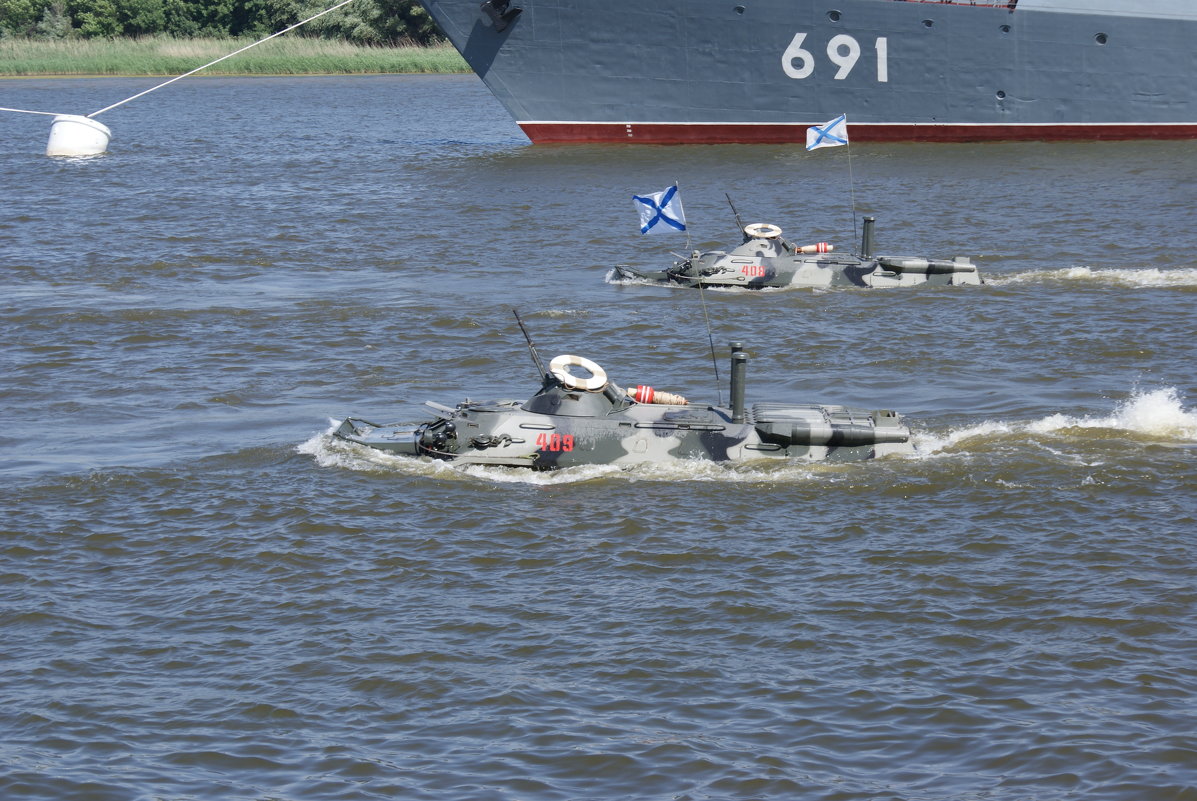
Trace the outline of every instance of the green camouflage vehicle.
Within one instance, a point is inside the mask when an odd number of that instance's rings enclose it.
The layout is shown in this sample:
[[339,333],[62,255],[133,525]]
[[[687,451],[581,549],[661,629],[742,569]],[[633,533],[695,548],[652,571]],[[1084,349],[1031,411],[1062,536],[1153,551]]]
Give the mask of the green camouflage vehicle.
[[569,354],[555,357],[546,371],[530,339],[528,344],[543,381],[538,391],[528,400],[462,401],[455,408],[429,402],[436,419],[417,425],[372,423],[355,417],[344,420],[334,432],[336,438],[395,454],[426,457],[464,464],[515,466],[544,470],[583,465],[630,465],[693,459],[732,463],[758,459],[794,459],[814,461],[853,461],[912,451],[909,431],[895,411],[797,403],[744,403],[744,385],[747,357],[739,343],[731,343],[731,406],[690,404],[685,398],[641,385],[627,391],[608,379],[605,371],[591,360]]
[[881,288],[921,285],[974,285],[982,283],[976,267],[966,256],[943,261],[921,258],[876,257],[872,255],[874,218],[866,216],[860,254],[834,255],[834,246],[825,242],[809,245],[795,245],[782,238],[782,230],[777,225],[758,223],[742,226],[744,242],[732,250],[694,251],[689,258],[679,258],[669,269],[658,271],[640,271],[623,264],[615,266],[615,277],[622,279],[635,279],[692,286],[763,288],[768,287],[807,287],[811,288],[858,287]]

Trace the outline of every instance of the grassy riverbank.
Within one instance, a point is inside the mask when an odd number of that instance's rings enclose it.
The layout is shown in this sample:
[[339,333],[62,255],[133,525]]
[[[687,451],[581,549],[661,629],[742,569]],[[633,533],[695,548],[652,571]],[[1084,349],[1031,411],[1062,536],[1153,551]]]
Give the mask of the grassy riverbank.
[[[172,76],[182,74],[254,42],[250,39],[179,39],[156,37],[139,39],[95,40],[44,40],[0,39],[0,77],[115,75]],[[451,46],[364,47],[337,41],[285,36],[269,41],[204,70],[201,74],[252,75],[433,73],[469,73],[468,66]]]

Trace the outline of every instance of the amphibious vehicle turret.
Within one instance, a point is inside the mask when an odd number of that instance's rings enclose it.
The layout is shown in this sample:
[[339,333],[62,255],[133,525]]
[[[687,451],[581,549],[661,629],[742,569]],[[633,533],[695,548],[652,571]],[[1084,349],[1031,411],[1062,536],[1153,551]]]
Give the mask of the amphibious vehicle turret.
[[647,280],[691,286],[763,288],[768,287],[799,287],[824,288],[852,286],[878,288],[921,285],[973,285],[982,283],[976,267],[966,256],[943,260],[922,258],[873,256],[873,217],[865,217],[860,254],[835,254],[833,246],[825,242],[809,245],[795,245],[782,237],[782,229],[775,225],[758,223],[742,226],[744,241],[732,250],[694,251],[689,258],[679,258],[669,269],[658,271],[640,271],[625,265],[617,265],[614,272],[618,278]]
[[852,461],[911,451],[909,430],[896,412],[807,403],[745,403],[746,356],[740,343],[731,343],[731,406],[693,404],[679,396],[642,385],[627,390],[610,381],[603,369],[588,359],[568,354],[555,357],[546,371],[530,339],[529,347],[543,381],[538,391],[527,400],[464,401],[452,407],[429,402],[436,419],[419,424],[378,424],[350,417],[333,432],[336,438],[395,454],[438,459],[457,463],[527,467],[538,470],[597,464],[630,465],[692,459],[735,463],[757,459],[794,459],[814,461]]

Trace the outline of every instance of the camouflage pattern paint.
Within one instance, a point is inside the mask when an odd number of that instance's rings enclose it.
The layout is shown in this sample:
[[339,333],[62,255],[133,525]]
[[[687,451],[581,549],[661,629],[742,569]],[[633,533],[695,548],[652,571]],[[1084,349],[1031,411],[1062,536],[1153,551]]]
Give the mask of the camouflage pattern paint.
[[[803,252],[813,250],[826,250],[826,242],[815,246],[795,245],[782,238],[780,227],[755,223],[744,227],[744,242],[729,251],[718,250],[694,253],[690,258],[675,261],[672,267],[662,271],[640,271],[625,265],[616,265],[617,277],[698,286],[759,288],[770,287],[800,287],[817,288],[850,287],[886,288],[922,285],[977,285],[982,282],[976,267],[968,258],[962,257],[946,260]],[[871,238],[871,218],[866,218],[866,238]],[[772,236],[753,235],[765,228]]]
[[855,461],[911,451],[910,432],[896,412],[810,404],[755,404],[745,415],[745,422],[735,423],[733,410],[719,406],[637,403],[626,391],[609,381],[600,389],[592,391],[569,389],[550,371],[539,391],[526,401],[463,402],[452,408],[429,403],[438,412],[435,420],[416,426],[374,424],[357,418],[346,418],[333,434],[340,439],[399,455],[422,456],[467,464],[514,466],[545,470],[592,464],[630,465],[685,460],[736,462],[758,459],[797,459],[813,461]]

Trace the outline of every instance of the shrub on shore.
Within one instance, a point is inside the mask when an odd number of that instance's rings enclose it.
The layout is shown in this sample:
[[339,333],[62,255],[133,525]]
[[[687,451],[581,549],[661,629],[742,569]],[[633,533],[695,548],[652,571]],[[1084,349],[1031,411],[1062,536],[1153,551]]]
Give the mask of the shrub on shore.
[[[12,77],[106,75],[179,75],[254,42],[256,39],[154,37],[110,39],[0,39],[0,75]],[[203,74],[271,75],[289,74],[465,73],[470,69],[450,45],[420,46],[363,46],[335,40],[284,36],[267,42],[206,69]]]
[[[100,39],[145,36],[262,38],[302,20],[325,8],[325,3],[312,4],[305,0],[0,0],[0,38],[71,39]],[[434,44],[441,35],[427,11],[416,0],[361,0],[332,9],[330,0],[328,13],[314,20],[304,29],[306,35],[370,45],[397,45],[409,40],[424,45]]]

